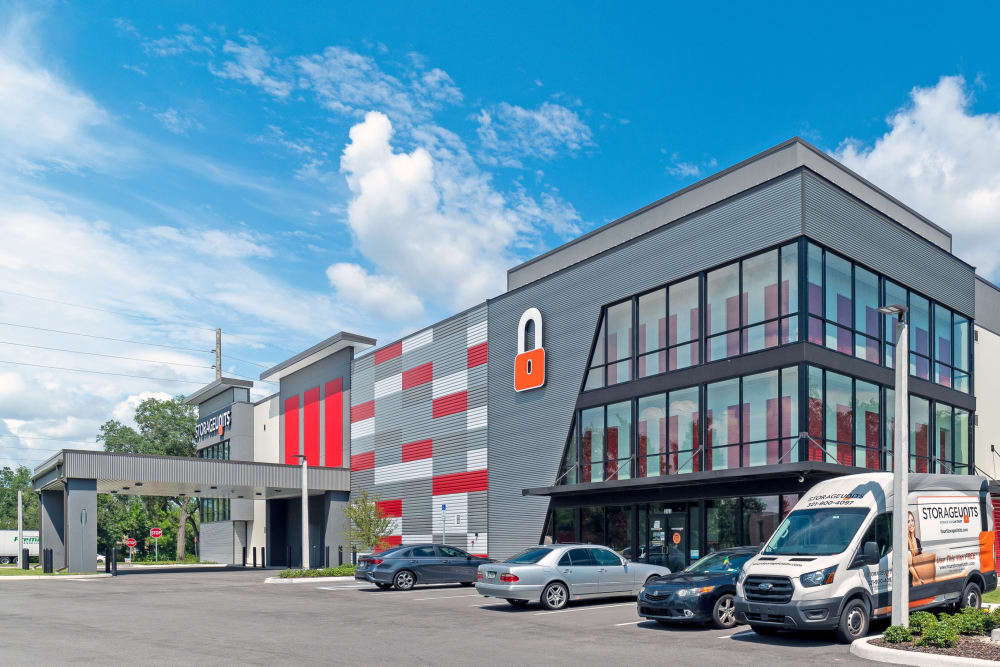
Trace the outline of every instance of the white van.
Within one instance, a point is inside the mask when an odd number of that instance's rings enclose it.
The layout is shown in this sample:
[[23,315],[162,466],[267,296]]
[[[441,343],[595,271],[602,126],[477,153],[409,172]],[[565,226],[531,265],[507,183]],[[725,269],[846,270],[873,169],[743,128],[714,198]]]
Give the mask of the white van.
[[[839,641],[849,642],[867,635],[870,619],[891,615],[892,473],[873,473],[845,476],[818,483],[804,494],[758,555],[746,562],[737,580],[736,611],[738,620],[749,624],[756,633],[767,635],[782,630],[836,629]],[[908,547],[911,610],[945,606],[980,606],[983,593],[997,588],[997,574],[994,568],[994,531],[987,479],[960,475],[910,474],[909,478]]]

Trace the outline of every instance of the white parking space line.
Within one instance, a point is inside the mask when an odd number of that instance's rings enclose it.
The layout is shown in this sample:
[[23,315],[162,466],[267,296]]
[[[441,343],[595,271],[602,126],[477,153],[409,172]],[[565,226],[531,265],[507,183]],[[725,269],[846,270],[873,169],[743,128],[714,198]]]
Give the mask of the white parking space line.
[[414,601],[424,601],[442,599],[460,598],[467,597],[477,597],[479,594],[467,594],[463,595],[442,596],[423,598],[418,598],[412,600]]
[[616,625],[616,627],[635,625],[643,622],[643,620],[637,620],[639,621],[635,621],[623,623],[614,624]]
[[549,611],[537,612],[533,615],[540,615],[575,612],[599,609],[603,609],[627,606],[635,606],[634,602],[605,605],[581,607],[566,609]]
[[328,586],[322,587],[317,587],[317,590],[328,590],[332,591],[341,590],[351,590],[355,589],[368,588],[368,586],[362,585],[354,586],[348,585],[343,586],[332,587]]

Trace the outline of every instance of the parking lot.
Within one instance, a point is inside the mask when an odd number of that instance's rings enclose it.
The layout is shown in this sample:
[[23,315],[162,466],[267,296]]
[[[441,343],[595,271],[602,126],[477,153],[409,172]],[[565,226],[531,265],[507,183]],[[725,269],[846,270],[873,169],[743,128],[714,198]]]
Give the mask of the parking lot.
[[619,599],[575,604],[554,613],[536,605],[515,609],[502,600],[484,599],[472,589],[459,586],[418,587],[409,592],[383,591],[358,583],[264,584],[261,570],[133,572],[113,579],[21,582],[2,584],[0,614],[4,630],[0,653],[5,664],[123,663],[280,664],[300,663],[349,664],[507,665],[512,664],[647,664],[666,661],[682,664],[857,664],[862,663],[829,636],[760,638],[743,626],[726,632],[705,628],[665,627],[638,619],[634,601]]

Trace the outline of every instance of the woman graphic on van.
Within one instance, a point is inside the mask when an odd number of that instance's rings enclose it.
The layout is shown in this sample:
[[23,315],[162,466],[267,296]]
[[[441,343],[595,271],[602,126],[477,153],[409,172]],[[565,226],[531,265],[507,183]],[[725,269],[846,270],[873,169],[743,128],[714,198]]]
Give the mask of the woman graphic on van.
[[916,524],[914,514],[908,511],[907,537],[908,549],[907,555],[909,571],[911,578],[911,584],[919,586],[924,584],[924,583],[913,564],[913,557],[922,554],[921,542],[916,534]]

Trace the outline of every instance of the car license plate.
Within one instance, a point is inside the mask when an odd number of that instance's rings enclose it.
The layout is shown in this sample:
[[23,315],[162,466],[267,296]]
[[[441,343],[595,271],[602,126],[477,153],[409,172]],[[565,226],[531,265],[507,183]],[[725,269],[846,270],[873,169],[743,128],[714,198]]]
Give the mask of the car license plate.
[[489,571],[486,573],[488,579],[495,579],[496,577],[496,572]]

